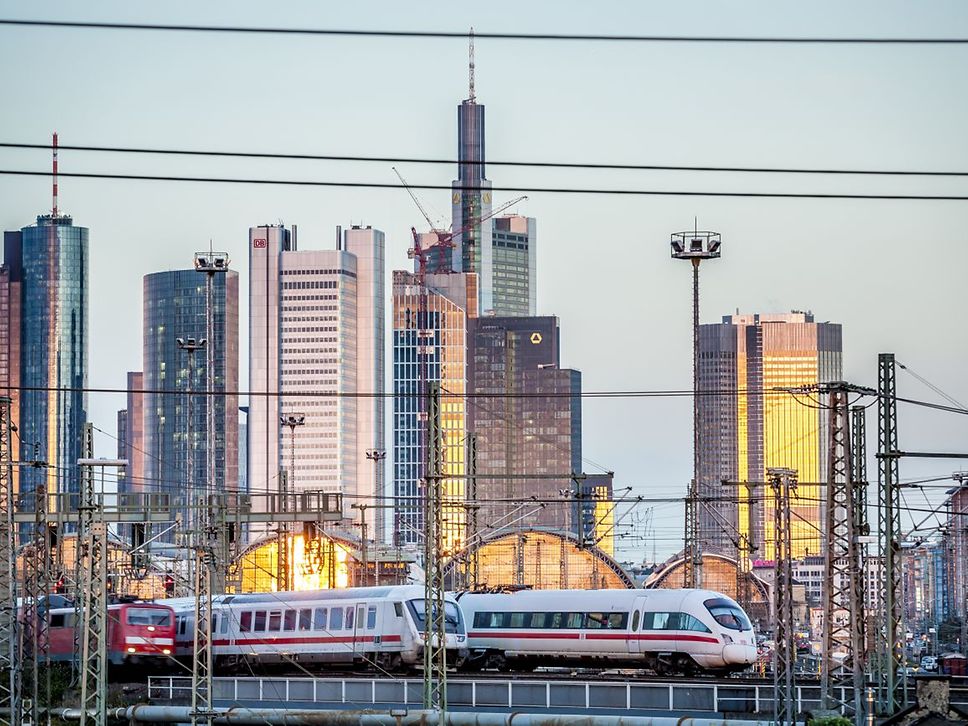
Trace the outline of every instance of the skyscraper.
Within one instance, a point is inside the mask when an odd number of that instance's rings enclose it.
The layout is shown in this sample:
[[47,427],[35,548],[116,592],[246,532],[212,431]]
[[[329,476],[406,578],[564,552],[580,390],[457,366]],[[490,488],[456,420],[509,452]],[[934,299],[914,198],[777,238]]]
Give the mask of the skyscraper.
[[464,478],[466,441],[467,331],[468,321],[477,315],[477,275],[454,273],[428,274],[424,280],[417,275],[403,271],[393,271],[393,430],[394,494],[397,498],[393,528],[395,543],[417,544],[423,529],[424,478],[427,460],[427,382],[439,382],[442,390],[441,420],[443,455],[444,528],[443,545],[446,552],[458,551],[465,542]]
[[[206,397],[207,356],[204,348],[192,353],[181,349],[176,340],[194,338],[199,341],[206,337],[206,281],[204,275],[193,268],[147,274],[144,278],[143,364],[144,414],[144,490],[186,496],[189,480],[197,495],[204,491],[207,479],[206,464],[208,446],[215,446],[216,491],[228,492],[237,491],[237,445],[238,337],[238,272],[232,271],[214,277],[213,299],[215,340],[205,343],[214,347],[214,390],[221,395]],[[215,441],[207,440],[207,408],[214,405]],[[129,388],[138,383],[139,373],[129,374]],[[137,407],[137,402],[129,402],[129,425],[132,421],[132,409]],[[189,522],[187,509],[181,509],[182,522]],[[188,477],[189,445],[191,449],[191,473]],[[191,421],[191,434],[189,443],[189,410]]]
[[[481,506],[479,521],[491,522],[497,531],[539,526],[580,532],[580,517],[572,508],[579,488],[572,476],[581,473],[581,373],[575,370],[560,368],[558,319],[552,316],[534,317],[484,317],[469,321],[468,354],[468,429],[477,436],[477,500],[501,504]],[[491,478],[487,475],[508,476],[513,478]],[[529,499],[537,500],[535,504],[527,505]]]
[[[250,390],[254,392],[248,407],[248,483],[250,492],[278,491],[280,469],[290,470],[294,453],[296,470],[289,475],[290,487],[296,491],[317,490],[342,493],[347,497],[344,507],[383,493],[383,469],[365,460],[367,450],[385,448],[383,385],[385,328],[384,233],[362,225],[338,232],[336,250],[298,250],[295,227],[267,226],[250,228]],[[280,428],[280,416],[305,416],[305,424],[290,430]],[[372,509],[367,512],[369,525],[376,524]]]
[[129,461],[118,481],[118,492],[139,492],[160,490],[145,481],[145,445],[144,428],[145,420],[144,397],[144,372],[127,372],[127,407],[118,412],[118,457]]
[[49,463],[46,469],[25,469],[20,472],[22,494],[34,492],[38,484],[44,483],[49,493],[79,492],[80,474],[77,463],[82,451],[82,431],[86,416],[86,394],[88,350],[88,268],[88,228],[74,226],[71,216],[57,214],[55,196],[55,212],[37,217],[36,224],[5,235],[6,252],[14,257],[19,246],[20,259],[5,259],[15,278],[19,270],[21,280],[20,361],[21,384],[24,388],[20,402],[20,456],[25,459],[39,459]]
[[[700,398],[700,442],[704,447],[703,466],[700,476],[700,496],[714,499],[700,504],[700,538],[704,547],[722,552],[733,552],[737,531],[751,534],[766,559],[773,558],[773,513],[769,498],[757,493],[751,501],[745,487],[725,489],[721,480],[765,482],[767,468],[785,467],[797,470],[800,483],[793,507],[792,551],[795,557],[821,554],[822,501],[825,489],[816,483],[825,480],[825,449],[826,427],[823,408],[776,389],[842,379],[842,330],[839,323],[815,322],[812,313],[794,312],[783,315],[726,315],[721,324],[701,325],[699,387],[704,393]],[[738,493],[738,504],[729,500]]]
[[494,219],[492,233],[493,259],[493,309],[495,314],[501,316],[536,316],[536,222],[534,218],[517,215],[506,215]]

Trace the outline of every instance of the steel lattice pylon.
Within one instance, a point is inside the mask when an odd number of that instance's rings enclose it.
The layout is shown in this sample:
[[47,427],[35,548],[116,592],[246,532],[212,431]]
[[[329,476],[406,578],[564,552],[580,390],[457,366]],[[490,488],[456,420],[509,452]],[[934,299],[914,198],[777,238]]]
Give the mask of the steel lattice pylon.
[[428,442],[427,469],[425,475],[426,486],[424,506],[424,557],[425,579],[424,626],[424,674],[423,707],[439,714],[440,723],[446,723],[447,693],[444,566],[442,553],[443,539],[443,482],[442,467],[443,461],[441,415],[441,388],[439,382],[428,382],[427,387]]
[[774,723],[778,726],[789,726],[796,723],[797,705],[795,677],[796,649],[793,598],[793,581],[790,502],[791,492],[797,489],[797,471],[784,468],[769,468],[766,473],[773,492],[775,551],[774,611],[775,618],[774,649]]
[[[826,538],[823,622],[823,662],[821,672],[821,699],[824,707],[830,709],[841,706],[858,720],[862,717],[864,700],[863,637],[863,576],[858,555],[851,447],[847,394],[854,388],[842,382],[824,386],[828,395],[828,475],[824,533]],[[845,689],[852,689],[853,697],[847,702],[840,697]]]
[[[854,524],[858,542],[858,555],[862,582],[867,583],[867,573],[870,556],[867,540],[870,533],[868,517],[868,491],[866,425],[866,406],[857,405],[851,407],[852,465],[852,477],[854,497]],[[871,612],[866,585],[862,594],[862,607],[863,628],[862,632],[863,660],[865,667],[865,677],[870,681],[871,668],[876,666],[876,654],[874,650],[875,613]]]
[[15,585],[16,581],[16,540],[13,519],[13,463],[11,432],[12,400],[8,397],[0,397],[0,726],[13,726],[18,723],[21,708],[20,677],[18,657],[18,626]]
[[900,507],[899,466],[896,395],[895,358],[893,353],[883,353],[878,356],[878,499],[879,553],[882,562],[883,576],[879,600],[881,611],[877,650],[879,657],[879,707],[882,715],[894,714],[906,700],[906,692],[897,673],[902,664],[901,637],[903,630],[901,626],[902,610],[901,604]]
[[[47,524],[47,489],[45,481],[37,481],[33,494],[34,520],[32,524],[29,550],[24,558],[24,573],[23,592],[24,614],[20,635],[21,674],[29,674],[29,698],[21,698],[21,717],[26,723],[37,724],[41,713],[42,685],[46,687],[49,662],[48,641],[49,610],[47,600],[50,589],[49,582],[50,557]],[[42,696],[46,706],[49,689]]]

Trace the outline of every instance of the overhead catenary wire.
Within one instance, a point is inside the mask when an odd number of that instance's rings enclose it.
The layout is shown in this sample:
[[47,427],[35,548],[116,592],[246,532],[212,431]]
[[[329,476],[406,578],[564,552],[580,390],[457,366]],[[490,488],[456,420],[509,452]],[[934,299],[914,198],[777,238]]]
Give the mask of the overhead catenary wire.
[[458,39],[527,41],[591,42],[649,43],[734,44],[857,45],[968,45],[968,38],[953,36],[941,37],[799,36],[725,36],[703,35],[658,35],[528,32],[482,32],[418,30],[324,28],[275,27],[265,26],[229,26],[186,24],[130,23],[103,21],[78,21],[23,19],[0,19],[0,25],[72,29],[254,34],[296,35],[368,38],[431,39]]
[[[698,197],[728,198],[900,201],[968,201],[968,195],[946,194],[837,193],[831,192],[783,192],[651,189],[571,187],[509,186],[491,187],[490,192],[506,192],[511,193],[619,196]],[[177,175],[70,172],[59,171],[57,176],[81,179],[137,181],[273,186],[287,186],[405,190],[405,185],[389,182],[370,182],[339,180],[319,180],[274,178],[190,176]],[[480,191],[480,186],[440,184],[408,184],[409,189],[448,191]],[[0,169],[0,175],[49,177],[54,173],[44,170]]]
[[[947,170],[853,169],[786,167],[768,167],[689,165],[566,161],[504,160],[478,160],[460,161],[453,159],[395,156],[349,155],[272,152],[105,146],[99,145],[70,145],[58,144],[58,150],[130,154],[231,158],[368,163],[403,163],[428,165],[467,166],[481,165],[507,167],[595,170],[701,172],[772,174],[903,176],[968,177],[968,171]],[[51,150],[52,144],[0,142],[0,148]]]

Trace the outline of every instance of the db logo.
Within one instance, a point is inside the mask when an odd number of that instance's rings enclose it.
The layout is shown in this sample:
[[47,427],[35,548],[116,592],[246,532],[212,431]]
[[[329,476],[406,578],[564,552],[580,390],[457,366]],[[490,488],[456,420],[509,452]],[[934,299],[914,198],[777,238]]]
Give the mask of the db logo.
[[267,240],[264,238],[257,238],[253,240],[253,248],[267,248]]

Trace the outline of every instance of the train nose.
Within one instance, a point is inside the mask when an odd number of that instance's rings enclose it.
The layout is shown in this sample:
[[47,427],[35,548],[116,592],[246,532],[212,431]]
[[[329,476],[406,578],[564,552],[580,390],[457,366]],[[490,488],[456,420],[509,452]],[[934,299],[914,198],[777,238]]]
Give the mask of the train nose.
[[751,665],[756,661],[757,653],[755,646],[737,643],[725,645],[723,651],[723,659],[725,663],[730,665],[734,664]]

